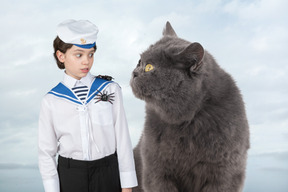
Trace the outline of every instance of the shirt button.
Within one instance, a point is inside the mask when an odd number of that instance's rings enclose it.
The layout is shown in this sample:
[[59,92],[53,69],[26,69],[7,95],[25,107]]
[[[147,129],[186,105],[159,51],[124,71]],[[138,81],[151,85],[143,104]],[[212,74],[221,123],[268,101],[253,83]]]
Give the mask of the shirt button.
[[86,111],[87,109],[87,107],[85,106],[79,106],[75,109],[77,109],[77,111]]

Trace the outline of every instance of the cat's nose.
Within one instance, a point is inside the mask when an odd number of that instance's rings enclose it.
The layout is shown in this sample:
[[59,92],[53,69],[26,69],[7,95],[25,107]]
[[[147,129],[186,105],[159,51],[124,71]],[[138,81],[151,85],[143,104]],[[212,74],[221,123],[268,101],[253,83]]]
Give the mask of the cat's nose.
[[138,76],[138,72],[135,72],[134,70],[133,74],[133,78],[136,78]]

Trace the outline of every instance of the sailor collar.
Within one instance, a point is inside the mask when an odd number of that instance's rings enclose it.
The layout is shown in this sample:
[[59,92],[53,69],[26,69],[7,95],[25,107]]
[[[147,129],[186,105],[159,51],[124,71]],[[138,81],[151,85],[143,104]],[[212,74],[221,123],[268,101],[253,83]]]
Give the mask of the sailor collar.
[[56,95],[55,96],[69,101],[78,104],[82,105],[86,105],[99,93],[109,84],[112,82],[102,78],[96,78],[98,77],[94,78],[92,84],[88,93],[87,98],[85,103],[83,103],[79,100],[71,89],[65,84],[61,82],[50,91],[49,90],[48,94]]

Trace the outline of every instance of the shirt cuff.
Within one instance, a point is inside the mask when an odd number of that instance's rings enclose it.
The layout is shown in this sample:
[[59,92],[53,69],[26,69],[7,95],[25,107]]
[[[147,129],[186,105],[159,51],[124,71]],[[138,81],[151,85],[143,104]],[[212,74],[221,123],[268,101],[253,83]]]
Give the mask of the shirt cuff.
[[138,184],[136,175],[136,171],[132,171],[130,172],[120,172],[120,176],[121,188],[132,188],[137,186]]
[[60,192],[59,179],[57,178],[58,179],[54,178],[56,179],[47,179],[43,180],[43,184],[44,186],[45,192]]

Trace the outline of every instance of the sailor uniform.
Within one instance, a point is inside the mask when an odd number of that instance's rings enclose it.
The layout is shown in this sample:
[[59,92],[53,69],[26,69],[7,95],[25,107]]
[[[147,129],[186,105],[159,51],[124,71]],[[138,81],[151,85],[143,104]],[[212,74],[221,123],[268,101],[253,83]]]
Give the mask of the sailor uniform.
[[[89,73],[79,81],[65,74],[63,82],[60,83],[43,97],[39,119],[39,167],[44,184],[45,192],[59,192],[60,190],[56,159],[55,158],[57,153],[64,158],[70,158],[74,160],[91,162],[108,157],[117,152],[117,158],[119,166],[121,188],[131,188],[137,186],[137,182],[133,154],[132,147],[124,109],[123,106],[121,89],[117,83],[103,79],[94,77]],[[78,86],[87,86],[88,88],[86,99],[82,101],[71,89]],[[113,100],[102,100],[100,96],[104,94],[107,96],[113,94]]]

